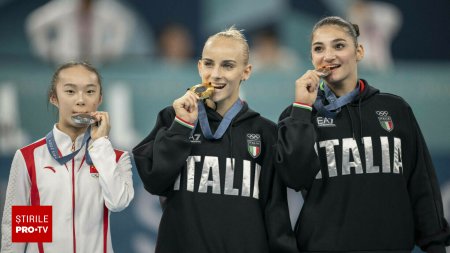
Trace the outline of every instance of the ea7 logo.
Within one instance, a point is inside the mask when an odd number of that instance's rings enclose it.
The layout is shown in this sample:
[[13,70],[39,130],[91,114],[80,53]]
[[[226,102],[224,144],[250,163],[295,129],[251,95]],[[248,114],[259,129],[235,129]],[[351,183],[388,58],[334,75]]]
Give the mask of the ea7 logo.
[[191,136],[190,135],[189,139],[191,143],[199,143],[199,144],[201,143],[200,138],[201,134],[195,134]]
[[318,127],[336,127],[335,123],[334,125],[334,120],[333,118],[321,117],[317,117],[316,119]]

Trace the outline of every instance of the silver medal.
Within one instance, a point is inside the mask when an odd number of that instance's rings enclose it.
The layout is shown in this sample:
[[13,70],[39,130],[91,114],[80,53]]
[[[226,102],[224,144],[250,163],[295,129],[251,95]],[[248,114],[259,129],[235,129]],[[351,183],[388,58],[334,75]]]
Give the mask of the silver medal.
[[80,114],[72,116],[72,120],[75,121],[73,122],[79,125],[89,125],[93,124],[97,121],[96,118],[88,114]]

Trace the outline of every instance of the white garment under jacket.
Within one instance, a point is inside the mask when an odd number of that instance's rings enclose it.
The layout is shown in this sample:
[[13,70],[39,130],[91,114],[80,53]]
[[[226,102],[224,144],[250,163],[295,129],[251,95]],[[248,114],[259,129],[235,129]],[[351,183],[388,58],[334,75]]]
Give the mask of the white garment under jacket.
[[[113,253],[109,222],[110,211],[117,212],[127,207],[134,196],[130,156],[127,152],[113,149],[112,144],[105,136],[89,143],[89,153],[95,167],[89,166],[85,160],[85,150],[84,146],[75,157],[64,165],[60,165],[49,153],[46,142],[44,138],[17,151],[13,160],[7,188],[5,205],[2,222],[2,253],[22,253],[26,249],[26,253],[35,253],[40,252],[39,247],[46,253],[72,252],[107,253]],[[53,219],[52,243],[33,243],[15,243],[11,243],[11,209],[12,205],[52,205]],[[68,135],[57,129],[55,124],[53,132],[57,146],[63,156],[72,153],[72,146],[75,145],[75,151],[82,145],[83,135],[78,136],[73,144]],[[37,192],[32,189],[33,180],[37,186]],[[30,172],[34,170],[35,174],[34,180]]]

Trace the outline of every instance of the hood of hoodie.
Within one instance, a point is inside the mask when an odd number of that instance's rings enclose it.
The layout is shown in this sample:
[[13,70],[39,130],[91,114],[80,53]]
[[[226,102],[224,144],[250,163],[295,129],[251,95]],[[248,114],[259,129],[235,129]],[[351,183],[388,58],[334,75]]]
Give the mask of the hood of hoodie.
[[[236,126],[249,119],[254,118],[260,116],[260,114],[256,112],[249,108],[248,104],[244,101],[242,101],[243,105],[242,109],[239,112],[233,120],[232,122],[232,126]],[[205,106],[209,122],[218,122],[222,121],[223,117],[213,109],[206,106]]]
[[[362,118],[361,118],[363,114],[362,109],[362,105],[371,99],[371,98],[380,93],[379,90],[369,85],[367,81],[363,79],[358,79],[362,81],[360,84],[360,91],[358,95],[353,99],[353,101],[342,107],[357,107],[358,119],[354,118],[349,111],[344,112],[342,111],[339,113],[345,113],[349,116],[351,130],[353,138],[359,142],[361,142],[361,137],[364,136],[364,127],[362,122]],[[318,92],[324,93],[324,91],[320,88]],[[317,112],[316,108],[314,106],[312,111]]]
[[355,105],[359,105],[361,102],[361,104],[368,100],[375,95],[380,93],[381,92],[377,89],[369,85],[367,81],[363,79],[359,79],[362,81],[362,86],[361,84],[359,95],[355,98],[356,99],[349,104]]

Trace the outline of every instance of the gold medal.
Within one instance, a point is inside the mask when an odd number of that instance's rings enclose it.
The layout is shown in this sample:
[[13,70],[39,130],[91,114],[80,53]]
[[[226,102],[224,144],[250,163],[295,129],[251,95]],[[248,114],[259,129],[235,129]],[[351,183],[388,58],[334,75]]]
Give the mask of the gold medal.
[[214,91],[214,87],[210,84],[212,83],[209,83],[205,84],[199,84],[192,86],[189,90],[197,94],[200,98],[201,99],[206,99],[212,96],[212,95]]

